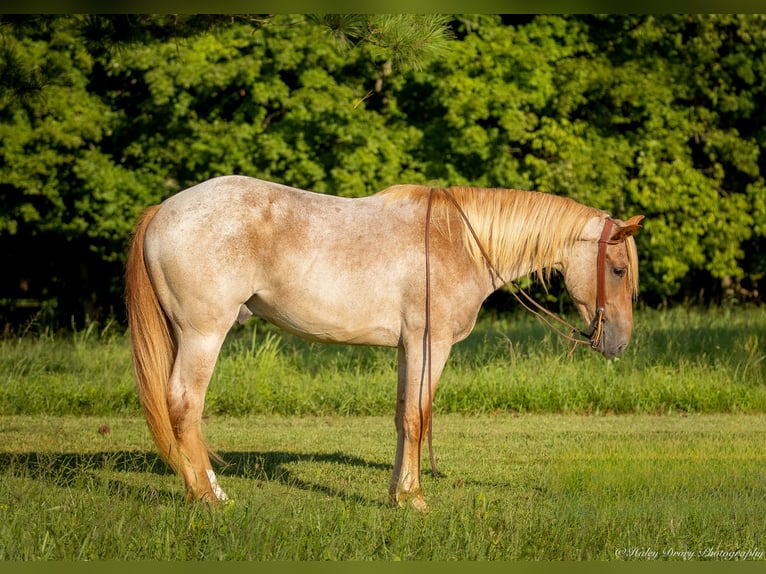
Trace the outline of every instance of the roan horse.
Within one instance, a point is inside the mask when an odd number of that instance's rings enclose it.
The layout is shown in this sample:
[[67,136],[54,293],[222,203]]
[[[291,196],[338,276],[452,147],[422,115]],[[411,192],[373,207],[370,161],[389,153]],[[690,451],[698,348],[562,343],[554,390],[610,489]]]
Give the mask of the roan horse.
[[552,194],[501,189],[453,188],[441,189],[399,184],[368,197],[352,199],[315,193],[242,176],[224,176],[191,187],[146,210],[136,226],[126,268],[126,299],[135,373],[142,407],[159,453],[184,480],[188,499],[228,500],[213,471],[201,426],[205,395],[223,341],[234,322],[256,315],[287,331],[313,341],[397,347],[398,351],[398,385],[395,422],[398,439],[389,493],[394,502],[426,508],[420,485],[421,451],[438,380],[452,345],[470,335],[484,298],[507,282],[532,273],[546,279],[552,271],[560,272],[579,313],[592,329],[591,345],[608,358],[625,350],[632,332],[632,303],[638,279],[636,247],[632,235],[639,227],[640,215],[625,222],[610,218],[607,213]]

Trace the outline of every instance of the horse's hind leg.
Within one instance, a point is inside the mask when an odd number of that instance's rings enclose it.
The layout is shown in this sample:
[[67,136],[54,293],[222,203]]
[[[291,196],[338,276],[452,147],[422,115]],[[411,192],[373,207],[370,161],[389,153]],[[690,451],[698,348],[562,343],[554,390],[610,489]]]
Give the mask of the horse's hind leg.
[[206,391],[222,344],[227,330],[205,335],[192,329],[188,329],[177,333],[178,350],[176,359],[169,382],[168,395],[168,403],[171,421],[181,453],[182,459],[180,471],[185,482],[187,497],[192,500],[224,501],[228,498],[217,482],[210,461],[208,448],[203,436],[201,424]]

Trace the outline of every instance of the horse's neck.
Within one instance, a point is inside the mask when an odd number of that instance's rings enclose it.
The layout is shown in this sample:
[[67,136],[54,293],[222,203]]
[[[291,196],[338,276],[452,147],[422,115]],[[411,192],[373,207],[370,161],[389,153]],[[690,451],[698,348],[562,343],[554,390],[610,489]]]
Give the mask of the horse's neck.
[[[569,248],[581,234],[586,221],[595,214],[595,210],[569,199],[547,194],[504,189],[450,188],[449,193],[439,198],[448,229],[460,219],[463,226],[463,243],[478,268],[488,267],[496,281],[511,281],[526,275],[537,275],[546,281],[552,272],[561,270]],[[460,206],[458,216],[453,203]]]

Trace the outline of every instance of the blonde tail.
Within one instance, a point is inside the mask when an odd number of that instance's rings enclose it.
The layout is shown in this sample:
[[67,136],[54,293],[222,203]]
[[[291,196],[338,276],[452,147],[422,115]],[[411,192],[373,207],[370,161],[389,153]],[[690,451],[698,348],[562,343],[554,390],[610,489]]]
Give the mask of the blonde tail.
[[144,241],[146,229],[159,208],[158,204],[149,208],[143,213],[136,226],[129,252],[126,267],[126,280],[125,295],[134,369],[140,401],[151,433],[161,456],[176,472],[180,472],[180,453],[169,414],[166,391],[176,352],[176,346],[167,317],[161,307],[149,277],[144,258]]

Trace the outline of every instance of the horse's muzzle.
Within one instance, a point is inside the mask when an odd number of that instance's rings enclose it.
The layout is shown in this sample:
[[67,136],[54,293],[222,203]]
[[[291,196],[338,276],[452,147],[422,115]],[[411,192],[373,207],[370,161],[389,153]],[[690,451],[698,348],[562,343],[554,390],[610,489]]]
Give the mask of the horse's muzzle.
[[600,333],[598,338],[593,337],[594,333],[591,338],[591,347],[600,353],[609,359],[616,357],[625,351],[630,340],[632,328],[619,328],[619,326],[604,320],[601,324]]

